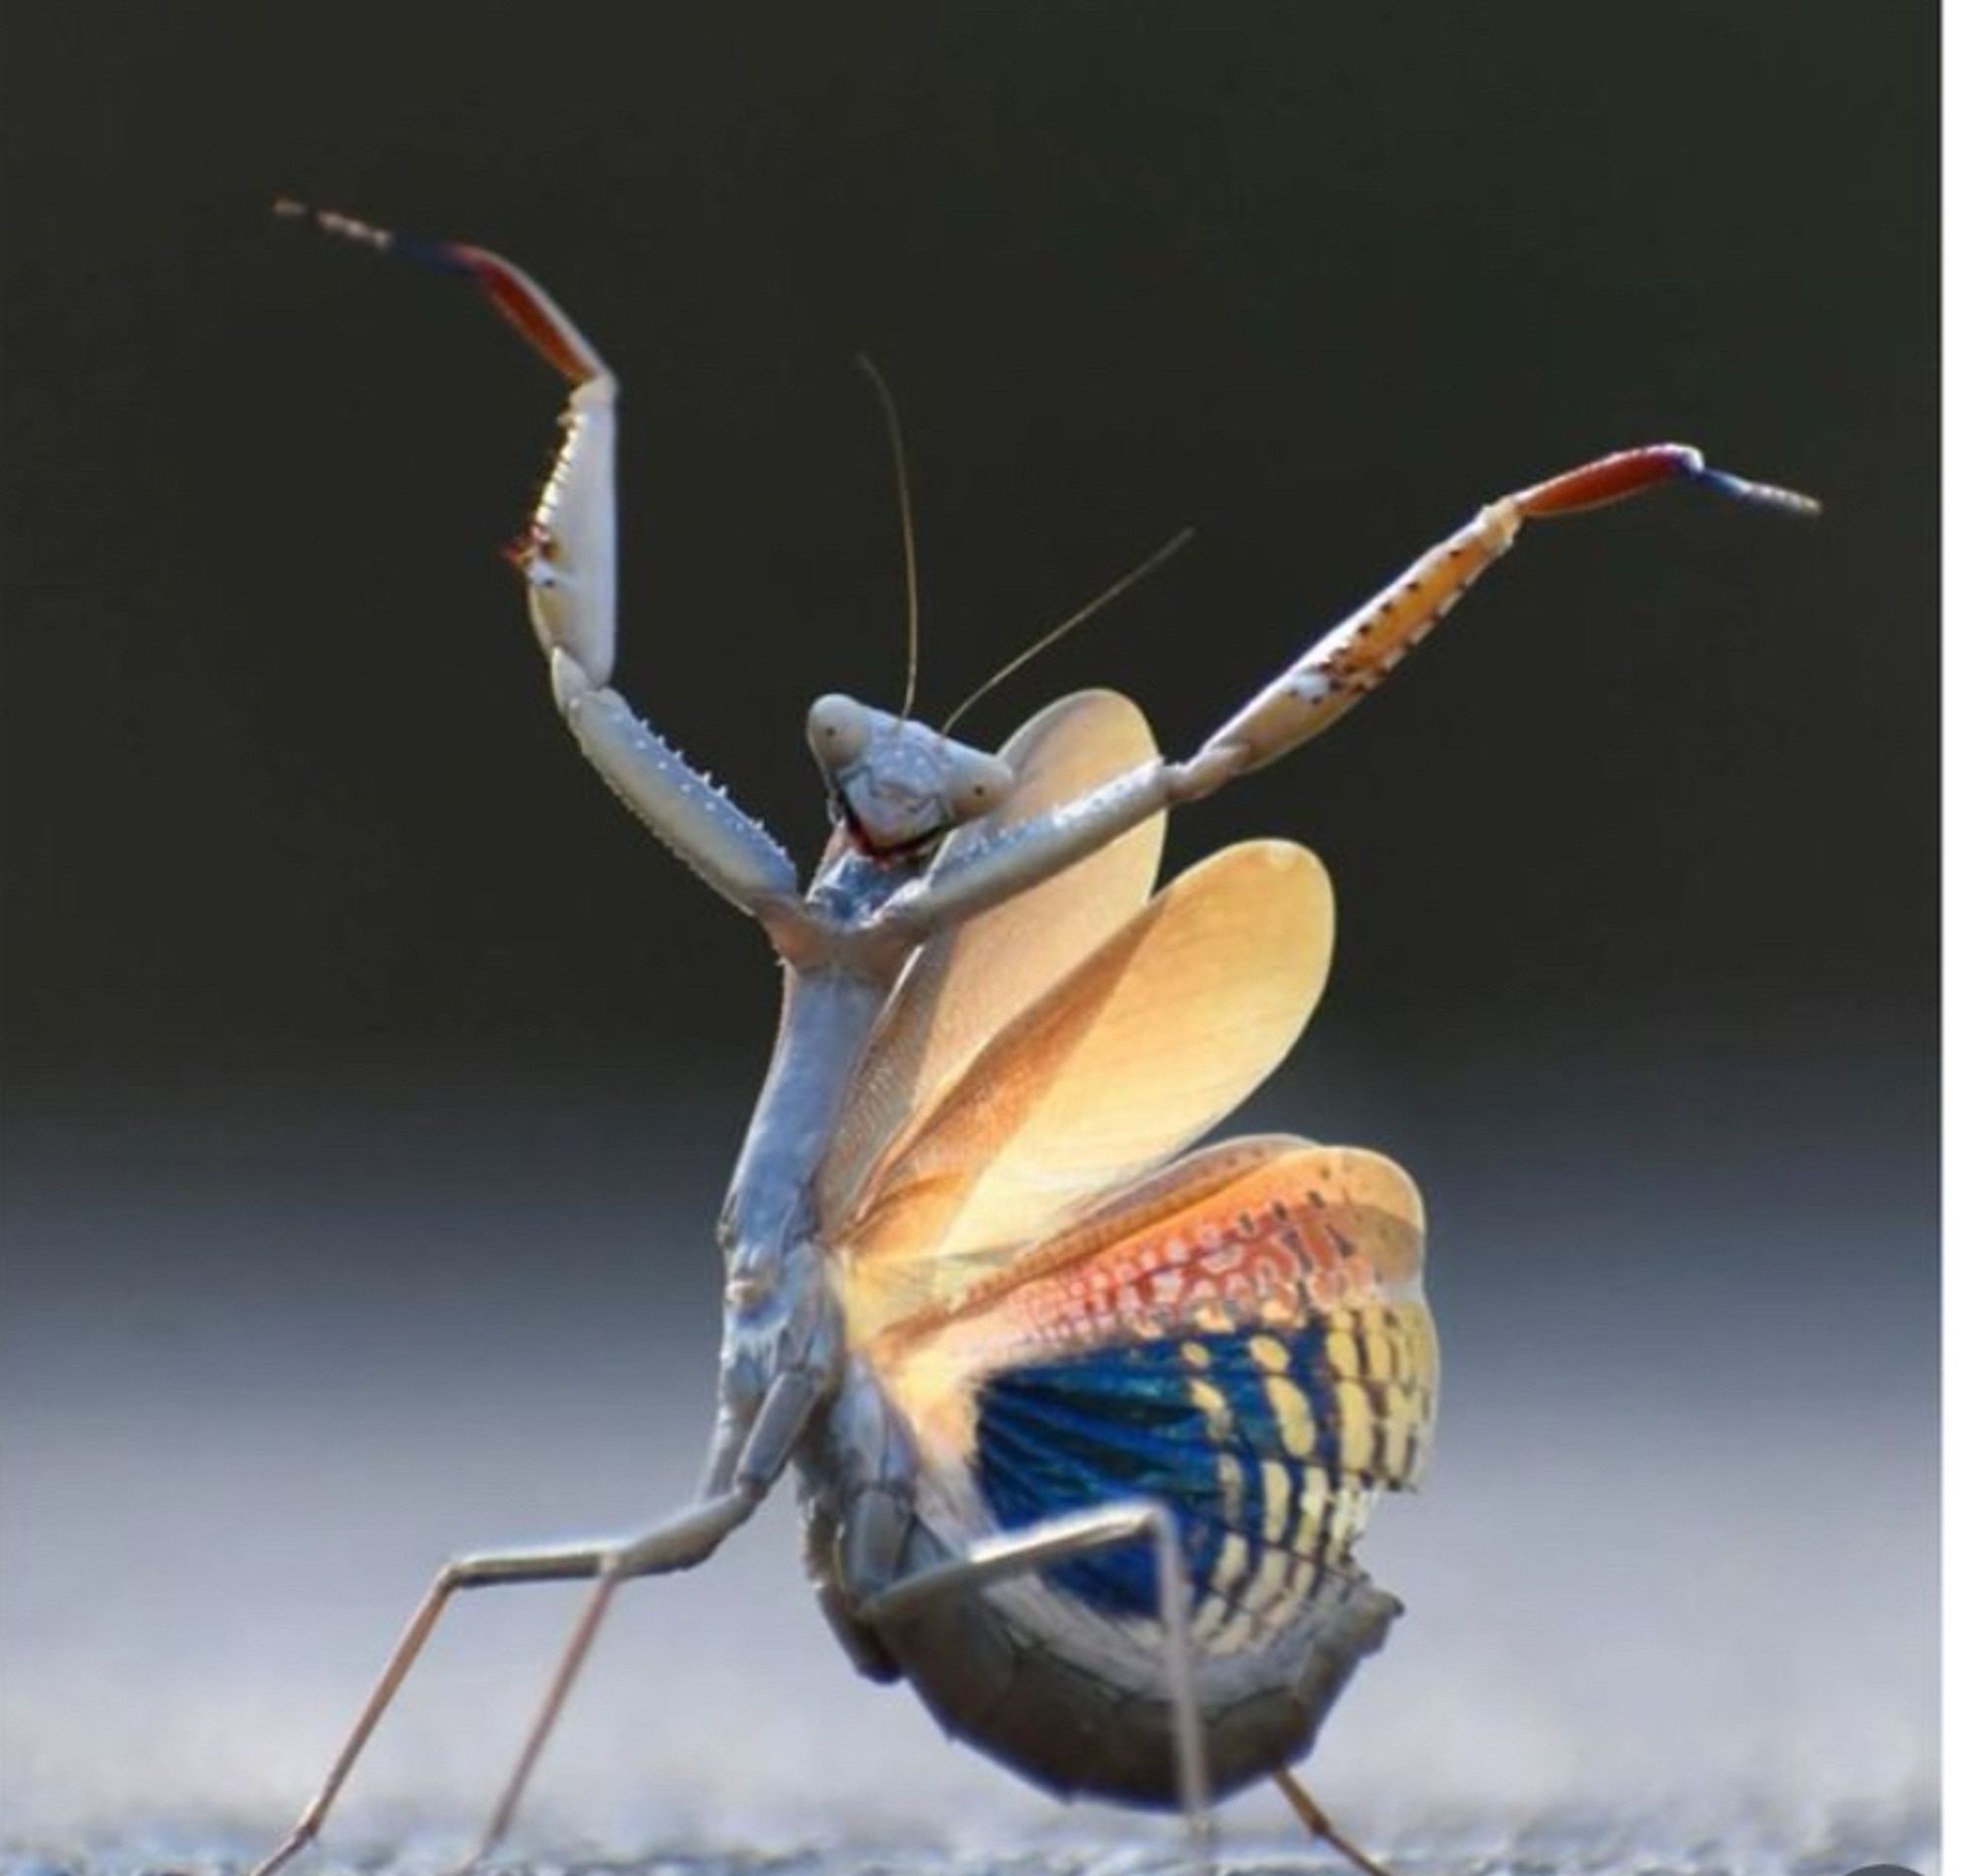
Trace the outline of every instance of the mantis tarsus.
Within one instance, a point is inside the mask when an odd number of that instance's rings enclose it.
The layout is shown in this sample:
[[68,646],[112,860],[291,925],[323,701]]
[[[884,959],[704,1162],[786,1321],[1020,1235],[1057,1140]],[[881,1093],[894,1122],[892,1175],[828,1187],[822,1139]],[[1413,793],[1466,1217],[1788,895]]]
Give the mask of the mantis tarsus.
[[1681,444],[1626,449],[1490,503],[1290,666],[1183,760],[1163,759],[1136,708],[1114,692],[1082,692],[1040,713],[996,755],[839,694],[821,697],[806,721],[836,826],[805,891],[787,852],[640,720],[614,689],[614,380],[598,352],[534,281],[484,249],[405,243],[364,223],[285,204],[333,232],[467,275],[571,385],[560,451],[517,559],[557,705],[590,762],[660,840],[766,932],[786,971],[782,1029],[717,1231],[727,1267],[719,1410],[700,1495],[677,1514],[630,1536],[455,1558],[428,1588],[311,1803],[255,1876],[269,1876],[312,1840],[452,1595],[473,1587],[577,1578],[593,1586],[476,1854],[499,1842],[609,1603],[623,1582],[700,1564],[794,1470],[821,1606],[857,1666],[880,1680],[908,1676],[944,1725],[1047,1787],[1180,1808],[1206,1856],[1210,1799],[1269,1775],[1311,1830],[1371,1871],[1289,1773],[1362,1656],[1377,1648],[1398,1607],[1355,1563],[1352,1547],[1375,1494],[1415,1482],[1434,1415],[1435,1343],[1421,1285],[1423,1208],[1408,1177],[1379,1155],[1268,1135],[1179,1153],[1239,1103],[1289,1050],[1322,989],[1331,940],[1331,896],[1317,860],[1287,842],[1252,842],[1214,855],[1152,898],[1164,816],[1310,740],[1380,683],[1529,521],[1574,513],[1682,479],[1798,513],[1810,499],[1715,471]]

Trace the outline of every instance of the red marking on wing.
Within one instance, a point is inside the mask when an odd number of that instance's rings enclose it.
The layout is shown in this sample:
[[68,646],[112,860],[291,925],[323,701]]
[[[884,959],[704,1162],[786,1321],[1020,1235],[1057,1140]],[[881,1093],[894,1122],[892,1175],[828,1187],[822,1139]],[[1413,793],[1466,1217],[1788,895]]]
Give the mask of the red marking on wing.
[[947,1304],[901,1322],[884,1336],[876,1359],[885,1365],[933,1344],[960,1369],[1147,1337],[1256,1326],[1297,1324],[1350,1306],[1419,1295],[1424,1220],[1414,1186],[1394,1163],[1373,1153],[1272,1139],[1230,1143],[1204,1150],[1112,1200],[1070,1228]]
[[1261,1319],[1267,1304],[1282,1305],[1296,1319],[1370,1296],[1377,1290],[1371,1266],[1358,1256],[1350,1239],[1321,1217],[1324,1202],[1308,1190],[1229,1216],[1198,1209],[1049,1276],[1037,1277],[1004,1299],[995,1312],[1007,1327],[1017,1322],[1035,1342],[1078,1344],[1150,1333],[1208,1317],[1213,1304],[1239,1325]]

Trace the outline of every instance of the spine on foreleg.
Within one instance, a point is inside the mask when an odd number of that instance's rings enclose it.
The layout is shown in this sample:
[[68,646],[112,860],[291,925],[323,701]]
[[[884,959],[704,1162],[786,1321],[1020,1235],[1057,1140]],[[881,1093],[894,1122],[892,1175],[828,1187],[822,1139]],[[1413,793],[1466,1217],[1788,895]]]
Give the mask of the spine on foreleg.
[[1470,585],[1510,548],[1521,518],[1514,502],[1490,504],[1459,531],[1422,556],[1404,574],[1322,638],[1300,659],[1219,729],[1199,751],[1199,763],[1219,751],[1237,754],[1236,773],[1250,773],[1322,731],[1381,683],[1459,599]]
[[510,554],[526,581],[530,618],[542,651],[549,656],[558,648],[576,660],[591,686],[603,687],[611,675],[615,641],[616,532],[613,488],[615,380],[604,372],[576,386],[562,417],[564,437],[527,532]]

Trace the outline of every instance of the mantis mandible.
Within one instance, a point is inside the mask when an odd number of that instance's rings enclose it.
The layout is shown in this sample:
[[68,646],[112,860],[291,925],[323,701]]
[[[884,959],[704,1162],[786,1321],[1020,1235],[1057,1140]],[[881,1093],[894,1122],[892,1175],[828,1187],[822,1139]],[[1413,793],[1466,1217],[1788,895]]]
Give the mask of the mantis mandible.
[[825,1616],[862,1673],[911,1681],[942,1725],[1046,1788],[1182,1810],[1199,1859],[1208,1860],[1210,1801],[1269,1776],[1311,1831],[1373,1873],[1291,1773],[1361,1658],[1378,1648],[1399,1606],[1355,1561],[1354,1544],[1377,1494],[1415,1485],[1434,1419],[1437,1354],[1422,1284],[1424,1210],[1410,1178],[1378,1154],[1267,1135],[1194,1148],[1288,1053],[1323,989],[1332,938],[1332,896],[1319,861],[1295,844],[1257,840],[1225,849],[1153,894],[1165,818],[1317,736],[1378,685],[1531,521],[1571,514],[1685,479],[1797,514],[1810,499],[1716,471],[1682,444],[1626,449],[1491,502],[1307,651],[1181,761],[1163,758],[1138,709],[1113,691],[1081,692],[1039,713],[994,755],[912,719],[895,713],[828,694],[806,719],[834,829],[804,891],[787,851],[642,721],[610,684],[615,635],[614,379],[597,350],[536,281],[492,252],[409,242],[347,217],[280,205],[340,235],[467,276],[570,384],[561,447],[516,558],[556,705],[586,757],[654,835],[768,936],[785,973],[781,1030],[717,1229],[726,1275],[718,1409],[700,1493],[677,1513],[630,1535],[459,1556],[437,1571],[310,1803],[254,1876],[270,1876],[315,1838],[364,1746],[455,1595],[496,1585],[581,1580],[590,1590],[473,1862],[499,1843],[612,1599],[626,1582],[702,1564],[792,1470],[802,1495],[808,1565]]

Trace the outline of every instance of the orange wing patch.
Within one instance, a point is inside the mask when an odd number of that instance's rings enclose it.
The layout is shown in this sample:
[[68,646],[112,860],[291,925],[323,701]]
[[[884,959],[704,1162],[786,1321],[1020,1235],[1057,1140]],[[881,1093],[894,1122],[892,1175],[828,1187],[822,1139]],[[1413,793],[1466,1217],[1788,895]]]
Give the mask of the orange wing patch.
[[[1433,1404],[1436,1348],[1421,1287],[1424,1222],[1420,1194],[1400,1167],[1372,1152],[1317,1147],[1286,1137],[1261,1137],[1207,1148],[1125,1191],[948,1303],[934,1305],[890,1326],[873,1342],[870,1356],[906,1414],[948,1453],[969,1449],[972,1397],[983,1378],[999,1370],[1128,1343],[1254,1330],[1301,1331],[1322,1322],[1342,1418],[1336,1434],[1350,1458],[1383,1416],[1400,1421],[1401,1464],[1379,1482],[1402,1483],[1419,1467]],[[1282,1431],[1297,1432],[1291,1377],[1274,1389]]]
[[[868,1348],[882,1382],[912,1427],[926,1468],[968,1477],[1005,1530],[1148,1493],[1172,1507],[1195,1600],[1197,1641],[1209,1653],[1238,1654],[1289,1622],[1329,1571],[1352,1569],[1351,1551],[1380,1491],[1413,1486],[1426,1459],[1436,1392],[1436,1344],[1421,1286],[1423,1213],[1413,1185],[1393,1162],[1371,1154],[1269,1136],[1206,1149],[1132,1187],[960,1296],[890,1326]],[[1056,1587],[1111,1614],[1153,1614],[1155,1586],[1143,1558],[1118,1553],[1074,1561],[1049,1573]]]

